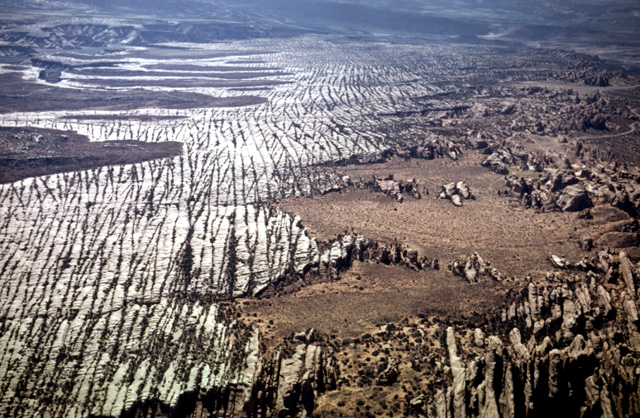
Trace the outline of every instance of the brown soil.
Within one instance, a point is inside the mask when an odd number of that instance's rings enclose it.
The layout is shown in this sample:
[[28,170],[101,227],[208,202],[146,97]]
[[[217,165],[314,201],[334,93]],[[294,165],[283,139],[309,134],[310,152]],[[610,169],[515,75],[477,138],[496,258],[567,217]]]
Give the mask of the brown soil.
[[[318,407],[314,415],[320,417],[335,417],[380,416],[401,417],[407,409],[408,401],[419,394],[442,386],[445,376],[425,359],[430,356],[436,359],[446,355],[439,338],[443,331],[442,327],[429,321],[405,321],[392,329],[382,327],[375,333],[361,339],[357,343],[345,344],[334,355],[339,365],[341,385],[338,389],[324,393],[317,399]],[[375,379],[384,368],[391,357],[397,359],[399,374],[397,382],[389,386],[380,386],[375,384]]]
[[481,321],[489,310],[499,305],[510,285],[487,282],[469,284],[459,277],[454,277],[446,269],[436,270],[413,271],[401,266],[390,266],[368,262],[357,262],[347,271],[342,273],[338,280],[304,286],[300,283],[294,283],[277,296],[261,299],[247,298],[238,301],[237,305],[243,322],[258,325],[267,344],[272,347],[294,333],[314,328],[324,335],[331,335],[340,339],[355,338],[367,332],[375,332],[382,325],[399,322],[406,317],[413,317],[418,314],[441,317],[466,317]]
[[28,177],[90,169],[107,165],[130,164],[154,159],[171,157],[182,154],[182,144],[178,142],[148,143],[137,141],[114,141],[90,142],[87,137],[73,132],[30,128],[0,128],[0,183],[14,182]]
[[249,72],[213,72],[213,70],[208,70],[204,69],[199,72],[154,71],[140,71],[113,69],[74,69],[65,71],[67,73],[84,75],[82,76],[105,77],[115,76],[122,77],[172,77],[178,79],[189,77],[224,79],[238,80],[274,76],[292,75],[281,71],[263,71],[259,72],[255,71]]
[[[393,174],[396,179],[415,179],[430,192],[419,201],[407,196],[403,204],[384,194],[354,187],[317,197],[288,199],[278,205],[289,213],[300,215],[310,235],[321,241],[331,241],[347,230],[362,234],[370,240],[385,242],[397,240],[419,250],[422,255],[440,260],[440,270],[414,271],[402,266],[389,266],[372,262],[356,263],[335,281],[319,283],[295,282],[263,299],[244,299],[239,304],[243,321],[259,325],[268,346],[279,344],[293,333],[315,328],[323,334],[342,338],[353,338],[375,330],[383,324],[394,323],[417,315],[482,322],[491,309],[501,305],[506,293],[529,275],[536,281],[546,280],[546,274],[554,269],[548,259],[549,254],[563,256],[573,263],[593,254],[582,250],[579,245],[583,236],[590,236],[605,247],[611,243],[602,241],[633,220],[626,213],[606,205],[592,209],[594,220],[577,219],[577,213],[548,212],[544,213],[525,208],[515,199],[498,195],[505,187],[504,177],[481,167],[478,160],[483,156],[472,153],[456,162],[447,159],[431,160],[407,160],[396,158],[380,164],[340,167],[354,181]],[[500,284],[484,277],[479,283],[469,284],[463,278],[454,276],[448,269],[455,259],[462,259],[476,251],[502,273],[506,280]],[[464,207],[454,207],[451,202],[437,198],[442,183],[466,180],[476,198],[464,202]]]
[[[155,92],[146,90],[110,91],[62,88],[39,84],[23,80],[19,73],[0,74],[0,113],[23,112],[34,112],[68,110],[88,110],[92,109],[113,110],[127,110],[143,108],[154,108],[181,109],[207,107],[231,107],[255,105],[267,102],[266,98],[254,96],[226,97],[221,98],[209,96],[203,94],[182,92]],[[111,84],[111,80],[98,80],[108,85]]]
[[[228,88],[262,86],[267,86],[287,84],[291,82],[279,80],[211,80],[184,78],[160,79],[95,79],[88,79],[83,79],[75,80],[75,82],[87,85],[114,87],[127,87],[131,88],[140,87],[160,87],[183,88],[201,87],[208,88]],[[236,101],[241,102],[242,97],[234,97],[230,98],[217,98],[217,100],[226,100],[230,102]],[[238,104],[234,106],[240,106],[243,104]]]
[[[408,196],[402,204],[389,197],[366,189],[351,188],[345,191],[311,198],[289,199],[279,203],[285,211],[300,215],[311,236],[317,236],[319,240],[329,240],[349,227],[370,239],[386,242],[397,240],[419,250],[421,254],[431,258],[438,257],[444,267],[455,259],[477,252],[504,275],[522,278],[528,274],[539,278],[551,267],[546,258],[552,253],[576,261],[584,255],[578,244],[582,236],[593,232],[583,222],[577,221],[575,213],[539,213],[521,206],[517,200],[498,195],[498,191],[505,191],[505,178],[479,165],[481,155],[470,154],[456,162],[447,159],[429,160],[407,160],[395,158],[385,163],[362,166],[346,166],[343,171],[355,181],[359,179],[369,180],[374,174],[384,177],[392,173],[396,179],[415,179],[429,190],[429,194],[418,201]],[[450,201],[437,198],[444,183],[465,180],[477,199],[465,201],[463,207],[454,207]]]

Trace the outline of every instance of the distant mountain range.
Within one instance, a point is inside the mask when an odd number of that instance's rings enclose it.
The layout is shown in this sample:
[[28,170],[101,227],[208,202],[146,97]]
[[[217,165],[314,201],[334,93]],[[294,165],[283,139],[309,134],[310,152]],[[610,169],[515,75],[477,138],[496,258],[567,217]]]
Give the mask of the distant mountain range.
[[164,26],[160,32],[147,31],[146,41],[156,42],[164,40],[198,42],[209,42],[215,40],[297,35],[308,32],[364,36],[379,35],[469,43],[522,44],[530,46],[578,50],[582,52],[628,58],[633,62],[640,43],[640,2],[624,0],[549,1],[511,0],[440,0],[430,1],[408,0],[348,0],[342,1],[322,0],[113,0],[106,2],[100,0],[0,0],[0,11],[6,20],[16,19],[21,14],[32,18],[35,11],[57,15],[88,17],[107,17],[120,19],[119,25],[145,19],[147,23],[160,24]]
[[261,15],[280,21],[305,26],[322,27],[326,29],[392,31],[418,34],[431,33],[481,34],[493,25],[543,25],[581,28],[612,32],[640,33],[640,2],[625,0],[564,0],[559,1],[501,0],[398,0],[374,0],[370,1],[358,0],[209,0],[111,0],[107,2],[100,0],[1,0],[0,6],[5,12],[28,8],[47,9],[66,9],[73,8],[105,12],[154,14],[160,17],[210,17],[231,11],[249,16]]

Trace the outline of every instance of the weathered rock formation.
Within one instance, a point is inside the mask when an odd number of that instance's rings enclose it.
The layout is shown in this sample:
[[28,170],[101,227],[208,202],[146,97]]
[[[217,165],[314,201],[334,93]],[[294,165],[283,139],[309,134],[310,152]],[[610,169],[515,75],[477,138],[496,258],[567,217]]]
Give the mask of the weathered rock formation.
[[388,364],[385,370],[380,373],[376,380],[376,384],[381,385],[390,385],[394,383],[397,379],[400,373],[397,360],[393,356],[388,360]]
[[295,280],[302,276],[311,275],[322,277],[333,277],[341,271],[351,266],[354,260],[363,261],[372,261],[378,263],[400,265],[413,270],[422,270],[428,268],[439,269],[439,262],[438,258],[430,259],[425,256],[420,256],[417,250],[396,241],[389,243],[368,240],[364,236],[347,234],[330,243],[317,243],[315,238],[309,239],[307,251],[301,255],[294,271],[290,271],[288,277],[282,281]]
[[502,310],[501,317],[490,330],[499,334],[486,337],[481,329],[473,331],[474,345],[484,351],[466,361],[460,361],[454,328],[447,328],[447,343],[451,373],[448,388],[422,394],[426,407],[413,409],[426,417],[506,417],[527,416],[626,417],[640,415],[640,372],[640,337],[638,317],[638,270],[624,253],[602,251],[593,267],[585,274],[559,277],[559,282],[537,285],[531,282],[518,300]]
[[473,283],[478,282],[482,276],[486,276],[500,282],[503,278],[497,269],[491,267],[489,262],[486,262],[476,251],[464,261],[455,260],[450,267],[452,273],[456,276],[464,277],[468,282]]
[[336,371],[331,350],[314,343],[313,330],[306,331],[304,341],[297,340],[299,344],[289,349],[283,347],[274,351],[270,358],[261,357],[258,330],[253,330],[244,350],[244,358],[241,370],[234,379],[222,388],[183,394],[174,407],[153,403],[136,404],[124,411],[123,416],[162,416],[199,418],[218,417],[302,417],[311,416],[315,407],[315,399],[319,393],[336,388]]
[[419,187],[415,179],[406,181],[400,180],[394,180],[394,175],[389,175],[386,179],[381,179],[375,176],[371,182],[366,186],[371,185],[372,189],[376,191],[381,192],[396,199],[400,204],[404,199],[403,193],[411,196],[415,199],[420,199],[421,195],[419,191]]
[[520,177],[513,175],[507,176],[506,182],[510,195],[519,199],[525,207],[530,207],[543,210],[558,210],[572,212],[580,212],[593,206],[593,202],[588,191],[588,185],[579,179],[573,171],[565,169],[545,169],[543,175],[538,179],[527,177]]
[[439,197],[442,199],[449,199],[453,205],[459,207],[463,205],[463,200],[474,199],[474,197],[465,181],[461,181],[457,182],[453,182],[442,185],[442,190]]

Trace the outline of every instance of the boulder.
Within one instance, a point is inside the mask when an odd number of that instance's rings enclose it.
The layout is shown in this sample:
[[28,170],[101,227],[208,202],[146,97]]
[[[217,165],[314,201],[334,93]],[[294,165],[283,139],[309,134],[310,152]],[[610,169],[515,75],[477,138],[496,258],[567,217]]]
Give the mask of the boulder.
[[393,180],[392,175],[390,178],[383,180],[377,180],[376,183],[377,188],[382,192],[389,195],[396,195],[400,192],[400,188],[399,183]]
[[441,189],[440,198],[443,199],[449,199],[455,206],[459,207],[463,205],[463,199],[472,199],[473,196],[467,184],[463,181],[456,182],[458,183],[452,182],[443,185]]
[[573,171],[564,169],[547,169],[544,175],[541,179],[542,182],[547,184],[552,192],[557,192],[564,189],[568,186],[578,184],[580,181],[576,176]]
[[623,307],[625,311],[630,322],[637,322],[639,318],[637,308],[635,303],[633,299],[629,295],[626,291],[624,295]]
[[410,400],[410,404],[412,408],[422,408],[422,407],[424,404],[424,395],[422,394]]
[[558,198],[557,203],[562,210],[563,211],[581,211],[585,209],[593,207],[593,204],[587,192],[583,187],[577,186],[566,186]]
[[475,328],[474,333],[474,344],[478,347],[483,347],[484,345],[484,339],[485,337],[483,331],[479,328]]
[[383,371],[379,375],[376,380],[376,385],[390,385],[396,382],[400,372],[397,361],[394,357],[389,358],[389,359],[387,368]]
[[568,265],[567,260],[563,258],[556,255],[550,254],[549,259],[553,266],[559,268],[563,269],[568,267]]
[[456,183],[452,182],[450,183],[444,184],[442,187],[442,191],[444,194],[446,198],[450,198],[455,194],[457,193]]
[[626,252],[622,251],[619,256],[620,270],[623,279],[627,290],[631,295],[635,295],[634,270],[631,262],[628,257]]
[[495,172],[499,174],[507,174],[510,172],[507,168],[505,163],[499,154],[494,152],[494,153],[490,155],[483,161],[481,165],[490,169]]
[[468,199],[472,198],[472,196],[469,188],[465,181],[459,181],[456,185],[456,189],[458,190],[458,194],[464,199]]

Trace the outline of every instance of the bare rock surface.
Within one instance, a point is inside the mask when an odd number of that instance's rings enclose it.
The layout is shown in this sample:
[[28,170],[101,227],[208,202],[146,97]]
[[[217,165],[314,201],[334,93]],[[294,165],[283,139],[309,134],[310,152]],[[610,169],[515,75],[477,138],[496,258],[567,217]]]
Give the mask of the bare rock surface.
[[[339,170],[347,164],[372,166],[393,160],[414,168],[417,160],[441,160],[448,173],[430,185],[459,208],[431,199],[442,210],[456,212],[459,242],[478,232],[497,235],[516,218],[515,202],[501,201],[506,216],[498,224],[480,218],[473,226],[459,216],[474,217],[473,191],[484,199],[472,175],[493,175],[492,195],[513,199],[537,211],[579,211],[584,215],[553,214],[588,229],[605,217],[598,208],[613,209],[606,233],[594,228],[593,251],[538,277],[491,284],[510,299],[494,313],[465,312],[466,318],[435,325],[429,317],[421,333],[404,323],[396,333],[405,351],[396,357],[388,341],[376,348],[387,360],[379,388],[373,383],[379,371],[370,364],[370,387],[398,392],[404,376],[433,380],[430,389],[400,397],[395,412],[409,403],[430,416],[552,416],[564,413],[586,416],[638,416],[638,283],[636,259],[640,202],[639,171],[631,162],[637,157],[637,78],[608,69],[596,58],[566,51],[404,42],[372,42],[318,34],[294,37],[300,30],[287,25],[286,37],[271,38],[263,26],[246,28],[250,39],[221,43],[220,37],[238,35],[225,23],[168,22],[144,31],[146,23],[115,26],[107,16],[70,18],[56,12],[55,22],[38,21],[34,11],[21,34],[11,22],[1,28],[3,64],[0,76],[0,123],[4,128],[75,132],[97,144],[93,151],[119,148],[122,159],[94,161],[65,170],[55,169],[0,185],[0,417],[159,417],[310,416],[318,411],[318,398],[338,388],[339,366],[333,357],[343,341],[299,328],[269,347],[259,329],[240,319],[236,298],[266,299],[281,284],[335,283],[355,262],[401,274],[407,289],[396,301],[431,284],[427,269],[451,263],[454,241],[439,224],[424,233],[414,223],[372,240],[349,229],[323,241],[309,236],[301,218],[277,208],[282,199],[337,194],[360,187],[362,195],[387,194],[384,202],[369,200],[390,219],[428,193],[422,180],[383,174],[356,183]],[[9,138],[11,153],[28,162],[30,154],[56,165],[65,138],[35,153],[48,138],[36,135],[29,138]],[[476,253],[451,264],[458,285],[503,277]],[[441,251],[427,258],[429,248],[402,237],[418,231]],[[514,268],[523,268],[515,250],[524,248],[518,238],[509,243],[508,260]],[[350,296],[378,291],[365,285],[366,278],[348,289]],[[441,291],[442,300],[461,306],[472,302]],[[556,239],[578,253],[578,235]],[[554,86],[558,82],[579,84],[581,91]],[[473,285],[473,297],[488,289],[481,283]],[[143,159],[129,151],[156,150]],[[525,239],[553,228],[543,224]],[[601,94],[588,87],[617,86]],[[457,254],[472,254],[467,242]],[[228,11],[223,22],[239,17]],[[198,48],[188,44],[200,35]]]
[[376,384],[381,385],[390,385],[395,383],[400,373],[398,367],[397,361],[394,357],[390,357],[388,361],[388,365],[386,369],[382,371],[376,380]]
[[468,282],[473,283],[478,282],[480,278],[485,276],[497,281],[501,281],[503,278],[499,271],[491,267],[490,263],[486,261],[476,252],[464,260],[455,260],[450,267],[451,272],[456,276],[463,276]]
[[593,206],[593,204],[587,193],[586,189],[574,186],[569,186],[564,188],[557,201],[558,204],[563,211],[578,212],[589,208]]
[[442,190],[440,194],[440,199],[449,199],[454,206],[458,207],[463,206],[463,200],[474,199],[474,197],[471,192],[467,183],[463,181],[453,182],[442,185]]
[[[447,344],[449,352],[451,376],[448,392],[454,396],[442,403],[446,392],[434,391],[426,397],[432,410],[440,411],[436,416],[457,416],[463,413],[467,416],[514,416],[517,410],[527,414],[576,414],[579,410],[593,414],[611,416],[632,416],[640,412],[637,391],[622,388],[638,388],[640,376],[632,371],[640,358],[640,336],[638,324],[637,300],[630,296],[627,288],[638,283],[625,254],[617,254],[603,253],[598,267],[594,267],[587,276],[582,278],[565,275],[557,284],[537,286],[531,283],[525,291],[522,298],[503,311],[502,322],[508,331],[503,339],[493,336],[487,337],[488,345],[480,344],[482,330],[474,330],[475,346],[483,349],[485,354],[473,357],[466,363],[470,370],[476,370],[476,374],[461,381],[460,374],[464,367],[457,355],[453,328],[447,328]],[[612,282],[605,279],[610,263],[614,264],[620,279]],[[509,328],[517,322],[525,326]],[[524,343],[523,333],[529,341]],[[543,326],[535,326],[541,321]]]

